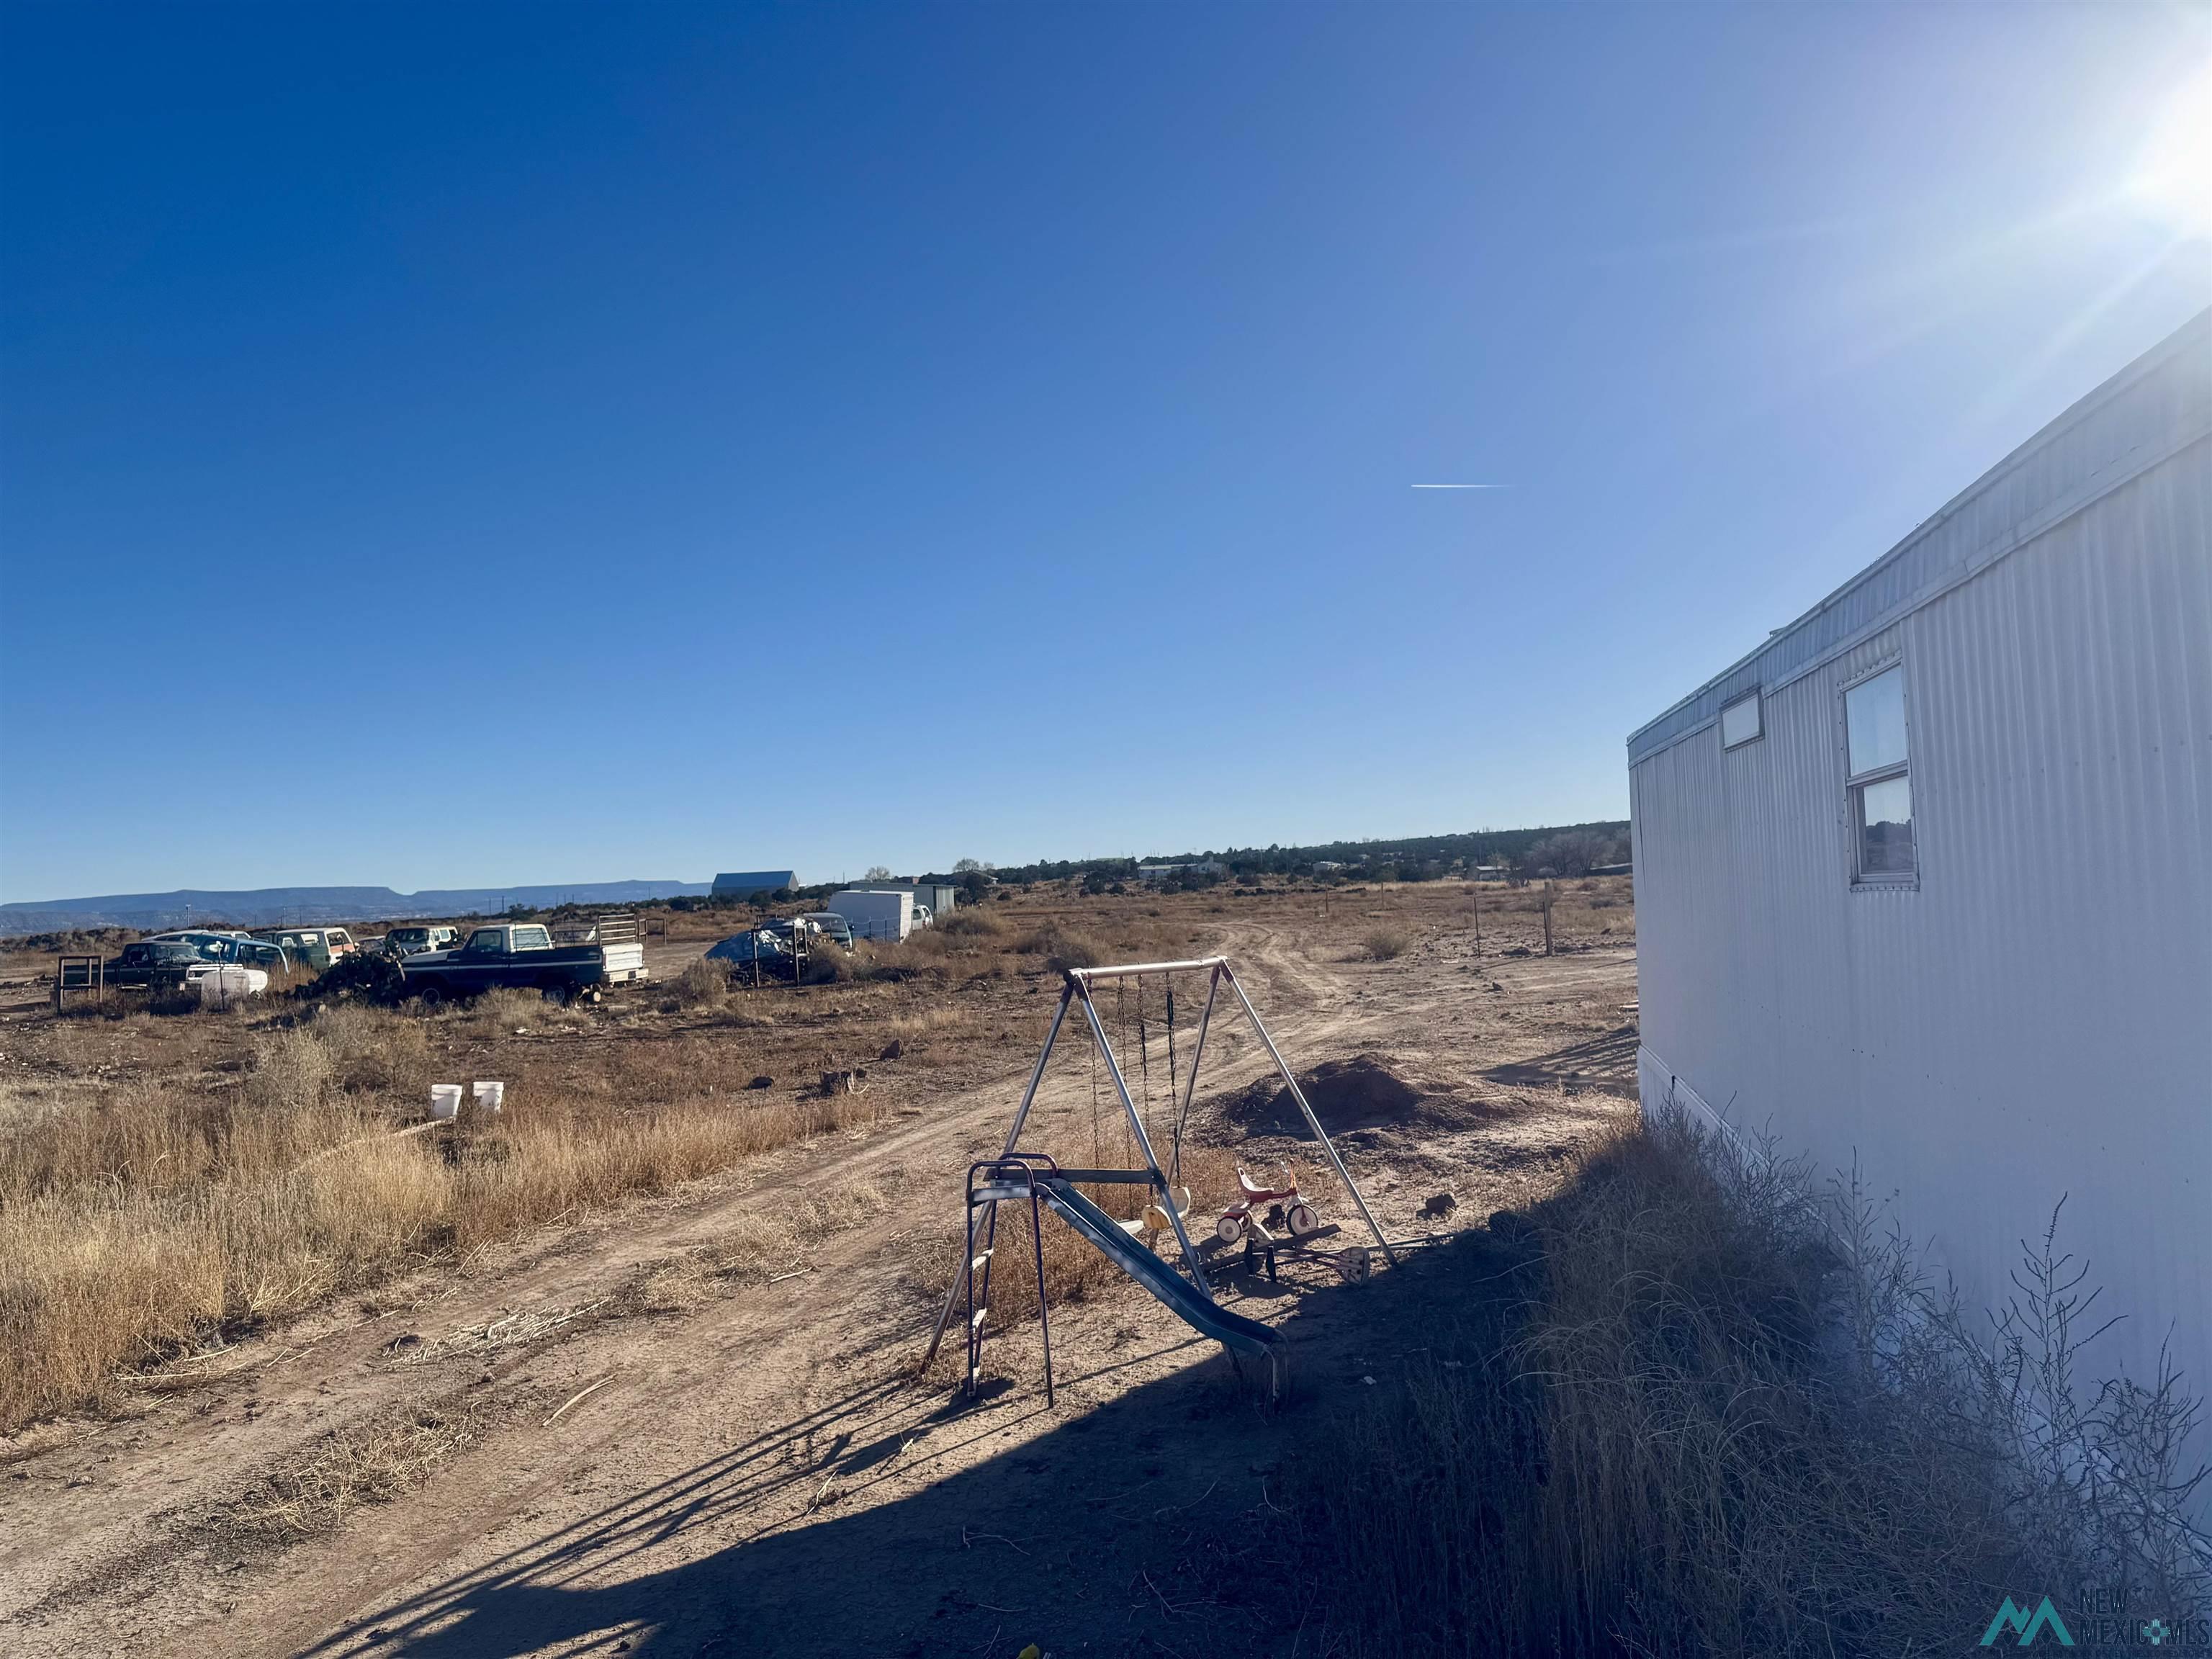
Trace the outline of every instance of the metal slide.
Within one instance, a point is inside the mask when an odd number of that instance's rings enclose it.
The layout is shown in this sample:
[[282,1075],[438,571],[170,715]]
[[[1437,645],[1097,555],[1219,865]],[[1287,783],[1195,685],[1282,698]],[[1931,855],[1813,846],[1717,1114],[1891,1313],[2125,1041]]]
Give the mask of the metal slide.
[[1066,1180],[1042,1176],[1037,1182],[1038,1192],[1068,1223],[1192,1328],[1238,1353],[1272,1358],[1283,1343],[1280,1334],[1269,1326],[1218,1306],[1146,1247],[1132,1238],[1121,1225]]

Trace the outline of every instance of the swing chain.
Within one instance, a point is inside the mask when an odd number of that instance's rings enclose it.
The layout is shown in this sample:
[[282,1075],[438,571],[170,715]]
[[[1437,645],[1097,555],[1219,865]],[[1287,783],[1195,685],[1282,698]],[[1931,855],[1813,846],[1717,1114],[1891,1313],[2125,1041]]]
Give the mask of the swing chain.
[[1137,975],[1137,1023],[1139,1042],[1140,1070],[1140,1083],[1143,1102],[1143,1115],[1148,1136],[1152,1129],[1150,1088],[1149,1084],[1149,1043],[1145,1015],[1144,976]]
[[1168,1052],[1170,1069],[1170,1108],[1174,1114],[1171,1147],[1172,1169],[1170,1180],[1180,1186],[1180,1158],[1182,1119],[1178,1085],[1175,1041],[1175,1003],[1172,976],[1169,975],[1166,988],[1166,1018]]

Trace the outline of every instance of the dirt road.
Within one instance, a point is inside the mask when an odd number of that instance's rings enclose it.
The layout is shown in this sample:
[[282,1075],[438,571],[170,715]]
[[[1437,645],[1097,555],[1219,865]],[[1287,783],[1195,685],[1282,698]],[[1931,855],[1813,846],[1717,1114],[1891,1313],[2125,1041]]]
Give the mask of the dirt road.
[[[372,1318],[339,1307],[239,1353],[234,1374],[155,1397],[136,1419],[56,1431],[0,1468],[0,1647],[19,1654],[999,1654],[1035,1640],[1054,1652],[1278,1651],[1298,1610],[1243,1608],[1227,1588],[1248,1519],[1273,1509],[1285,1434],[1419,1339],[1425,1270],[1416,1258],[1358,1288],[1307,1267],[1226,1291],[1292,1337],[1288,1403],[1265,1409],[1222,1357],[1133,1287],[1054,1311],[1058,1405],[1046,1407],[1033,1328],[993,1337],[986,1401],[963,1409],[951,1364],[915,1381],[968,1160],[998,1148],[1024,1066],[911,1103],[890,1126],[791,1148],[701,1192],[599,1218],[401,1286]],[[1342,1136],[1350,1163],[1390,1235],[1412,1236],[1425,1195],[1451,1190],[1463,1225],[1543,1192],[1589,1136],[1632,1109],[1634,955],[1626,942],[1547,959],[1495,925],[1484,945],[1441,927],[1396,961],[1349,961],[1335,931],[1237,918],[1226,945],[1294,1066],[1364,1056],[1416,1103]],[[292,1494],[390,1478],[399,1497],[348,1508],[343,1529],[301,1540],[269,1500],[270,1474]],[[1048,1079],[1037,1132],[1085,1136],[1089,1079],[1073,1059]],[[1257,1043],[1217,1027],[1206,1091],[1232,1092],[1260,1074]],[[757,1236],[763,1252],[732,1266],[731,1240]],[[391,1468],[412,1456],[431,1470],[421,1483]]]

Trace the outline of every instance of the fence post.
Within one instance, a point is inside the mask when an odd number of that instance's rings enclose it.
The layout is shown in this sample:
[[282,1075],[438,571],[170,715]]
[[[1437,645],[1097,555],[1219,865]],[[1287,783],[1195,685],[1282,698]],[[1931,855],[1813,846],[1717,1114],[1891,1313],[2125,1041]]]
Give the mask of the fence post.
[[1554,890],[1553,883],[1546,881],[1541,904],[1545,939],[1544,954],[1548,957],[1553,954],[1553,914]]

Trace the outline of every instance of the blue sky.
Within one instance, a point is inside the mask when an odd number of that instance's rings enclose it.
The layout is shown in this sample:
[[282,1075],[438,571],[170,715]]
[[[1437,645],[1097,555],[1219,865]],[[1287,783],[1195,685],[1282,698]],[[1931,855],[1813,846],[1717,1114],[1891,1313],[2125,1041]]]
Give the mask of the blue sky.
[[1625,734],[1861,568],[2059,410],[2212,301],[2212,246],[2129,190],[2151,134],[2212,52],[2212,9],[2142,8],[698,7],[9,7],[0,63],[0,896],[337,881],[414,886],[660,877],[789,864],[805,875],[1580,820],[1626,813]]

